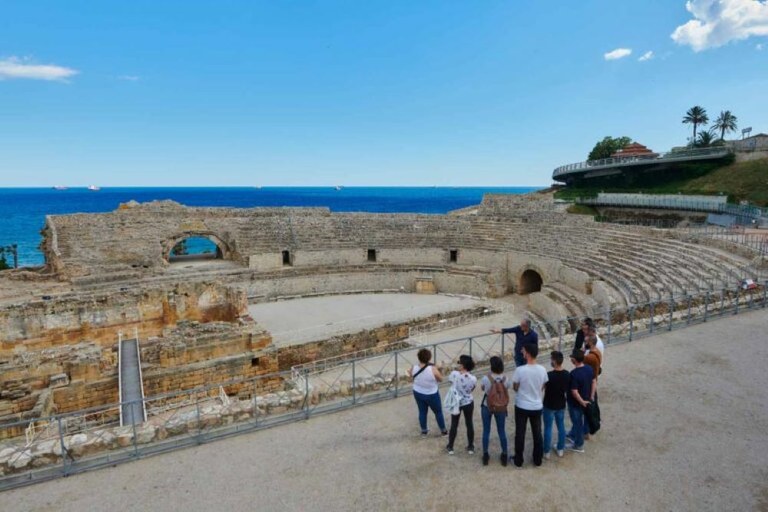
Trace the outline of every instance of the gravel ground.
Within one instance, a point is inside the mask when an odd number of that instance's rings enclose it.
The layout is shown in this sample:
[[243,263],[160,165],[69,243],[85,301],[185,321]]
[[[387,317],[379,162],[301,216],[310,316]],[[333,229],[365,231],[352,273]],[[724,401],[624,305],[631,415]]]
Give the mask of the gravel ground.
[[[610,354],[600,390],[604,424],[601,432],[586,444],[586,454],[569,453],[536,469],[530,462],[530,438],[523,470],[501,467],[496,458],[484,469],[478,457],[459,452],[453,458],[444,453],[445,440],[438,436],[419,438],[415,406],[409,396],[229,439],[120,466],[11,491],[0,494],[0,511],[296,510],[541,510],[710,510],[723,511],[768,510],[768,401],[766,372],[768,311],[759,311],[609,348]],[[475,421],[479,448],[480,420],[476,412]],[[463,446],[463,424],[456,445]],[[500,453],[497,443],[493,443],[492,456]]]

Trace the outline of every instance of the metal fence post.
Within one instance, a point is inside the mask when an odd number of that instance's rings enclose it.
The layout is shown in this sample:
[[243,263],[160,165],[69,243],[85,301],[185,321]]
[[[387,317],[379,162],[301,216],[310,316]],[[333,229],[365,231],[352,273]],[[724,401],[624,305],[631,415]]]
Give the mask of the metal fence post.
[[705,302],[704,317],[703,321],[706,322],[708,318],[708,309],[710,298],[710,292],[708,289],[705,294]]
[[67,459],[68,459],[68,452],[65,445],[64,438],[64,434],[62,422],[60,415],[57,420],[59,435],[60,446],[62,454],[62,467],[63,475],[65,476],[69,474]]
[[764,283],[763,292],[763,308],[766,308],[768,304],[768,281],[767,279]]
[[306,407],[305,416],[308,420],[310,416],[310,410],[309,387],[309,372],[305,370],[304,375],[305,397],[305,409]]
[[502,334],[500,334],[501,338],[501,354],[502,360],[505,360],[505,336],[502,332]]
[[735,291],[735,298],[734,315],[738,315],[739,309],[739,302],[740,298],[739,295],[740,289],[738,286]]
[[201,419],[200,415],[199,394],[195,392],[195,397],[196,417],[197,421],[198,439],[197,438],[198,443],[201,443],[202,429]]
[[400,353],[400,351],[396,351],[395,353],[395,357],[394,361],[395,363],[395,368],[394,375],[395,381],[394,396],[397,397],[399,396],[399,382],[400,380],[398,370],[398,357]]
[[131,412],[131,418],[133,434],[134,457],[138,458],[138,443],[137,436],[136,419],[133,413],[134,409],[133,404],[137,402],[135,401],[129,404]]
[[471,337],[467,339],[469,339],[469,356],[472,357],[473,355],[473,338]]
[[669,312],[669,320],[668,331],[671,331],[673,326],[673,316],[675,305],[674,299],[672,295],[670,295]]
[[558,320],[558,351],[562,351],[563,333],[563,331],[562,320]]
[[629,333],[628,340],[630,343],[633,339],[633,337],[634,325],[633,327],[634,319],[634,309],[631,305],[629,308]]
[[691,319],[692,298],[690,295],[687,295],[687,314],[686,325],[690,325]]
[[654,330],[655,305],[655,304],[652,300],[649,304],[649,313],[650,321],[649,330],[650,334],[653,334]]
[[353,358],[352,365],[352,401],[353,405],[356,404],[356,394],[357,396],[356,390],[357,386],[356,379],[356,368],[355,361]]
[[721,317],[724,313],[725,292],[725,288],[722,288],[721,291],[721,300],[720,315]]
[[254,381],[253,386],[253,412],[254,424],[258,426],[258,403],[257,399],[258,397],[256,381]]
[[609,305],[607,313],[607,336],[606,343],[610,343],[612,340],[612,309],[610,305]]

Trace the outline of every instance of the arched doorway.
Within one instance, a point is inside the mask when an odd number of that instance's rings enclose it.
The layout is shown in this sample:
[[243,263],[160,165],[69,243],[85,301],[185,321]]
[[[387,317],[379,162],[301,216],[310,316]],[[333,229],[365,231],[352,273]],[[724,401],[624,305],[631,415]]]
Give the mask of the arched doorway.
[[212,260],[222,260],[229,259],[230,253],[224,242],[217,237],[209,234],[188,234],[175,237],[167,241],[163,245],[163,254],[166,261],[170,264]]
[[536,270],[528,269],[521,274],[518,285],[518,293],[521,295],[525,295],[531,293],[540,291],[543,284],[543,280],[540,274]]

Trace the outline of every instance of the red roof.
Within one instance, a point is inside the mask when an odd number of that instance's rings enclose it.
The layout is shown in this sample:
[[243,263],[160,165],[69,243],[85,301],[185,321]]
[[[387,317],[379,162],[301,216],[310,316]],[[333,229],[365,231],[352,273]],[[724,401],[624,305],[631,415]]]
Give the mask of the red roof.
[[645,146],[636,142],[632,142],[620,150],[611,155],[611,157],[629,157],[633,156],[654,157],[658,156],[658,154],[653,152]]

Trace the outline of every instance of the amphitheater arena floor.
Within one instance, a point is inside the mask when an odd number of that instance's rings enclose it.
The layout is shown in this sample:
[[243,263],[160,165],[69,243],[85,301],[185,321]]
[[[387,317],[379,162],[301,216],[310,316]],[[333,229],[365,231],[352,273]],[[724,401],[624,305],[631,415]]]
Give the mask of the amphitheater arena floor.
[[[604,428],[587,446],[586,454],[568,453],[535,469],[530,463],[530,440],[524,469],[502,468],[495,457],[489,467],[482,468],[479,457],[458,452],[453,458],[443,452],[445,440],[437,436],[419,439],[414,402],[409,396],[233,438],[108,469],[0,493],[0,511],[167,510],[171,511],[250,510],[552,510],[712,510],[723,511],[768,510],[768,404],[767,339],[768,311],[758,311],[612,347],[601,388]],[[480,420],[476,415],[479,445]],[[500,453],[494,442],[492,455]]]
[[488,303],[479,299],[465,296],[429,295],[398,293],[374,293],[324,296],[255,304],[248,307],[250,315],[271,333],[276,347],[324,339],[341,334],[376,328],[388,323],[396,324],[419,318],[423,318],[436,314],[469,309]]

